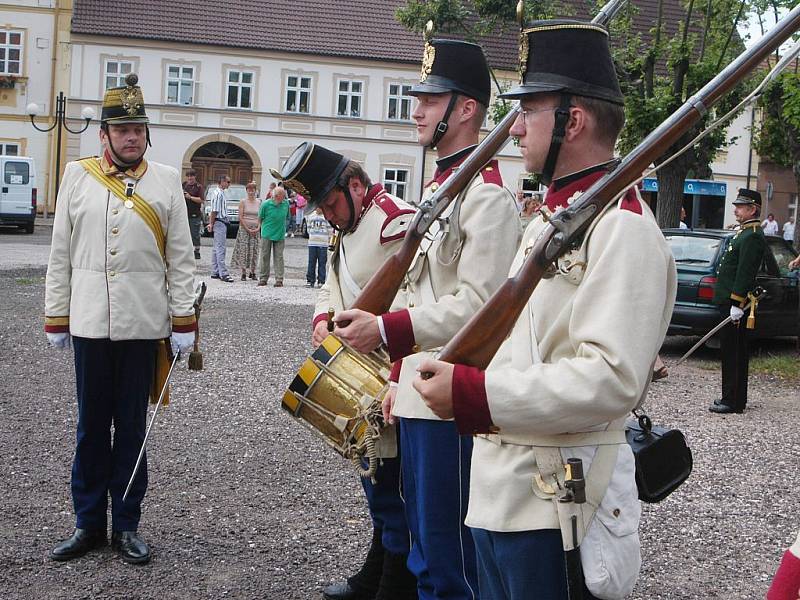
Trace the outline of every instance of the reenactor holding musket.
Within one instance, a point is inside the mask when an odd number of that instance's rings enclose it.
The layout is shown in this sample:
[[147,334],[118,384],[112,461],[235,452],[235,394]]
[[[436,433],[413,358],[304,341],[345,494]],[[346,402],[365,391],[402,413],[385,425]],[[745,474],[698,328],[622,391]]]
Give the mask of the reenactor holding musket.
[[[467,523],[476,542],[481,598],[503,599],[623,598],[634,586],[641,562],[638,532],[640,509],[634,473],[634,458],[624,436],[625,417],[644,395],[669,322],[676,291],[676,264],[651,211],[631,187],[596,218],[576,243],[544,274],[486,370],[434,360],[423,360],[413,384],[433,412],[443,418],[453,418],[460,434],[475,434]],[[540,214],[529,224],[508,275],[514,277],[540,237],[549,231],[548,218],[572,204],[581,194],[615,167],[614,146],[624,122],[623,101],[609,49],[607,29],[593,23],[559,20],[534,22],[520,32],[520,84],[504,97],[521,100],[520,113],[510,133],[517,138],[527,171],[540,174],[549,187]],[[565,568],[579,546],[583,575]],[[585,477],[564,466],[581,464]],[[475,323],[492,331],[493,322]]]
[[[748,329],[755,327],[755,313],[757,302],[752,295],[756,282],[756,277],[761,266],[766,248],[766,240],[760,224],[761,195],[757,191],[741,188],[733,202],[735,218],[739,224],[739,229],[728,244],[720,264],[714,289],[713,303],[719,307],[721,318],[731,321],[720,330],[720,346],[722,378],[722,398],[715,401],[709,408],[710,412],[723,414],[744,412],[747,400],[748,375],[749,363]],[[749,302],[753,316],[752,325],[742,323],[745,307]]]
[[[407,307],[377,316],[361,310],[347,310],[337,316],[336,334],[360,352],[368,352],[383,343],[395,364],[394,377],[397,382],[384,401],[384,417],[400,423],[403,495],[411,539],[408,567],[417,576],[419,599],[439,598],[470,599],[477,597],[477,569],[471,532],[465,525],[473,437],[460,435],[451,419],[443,419],[431,412],[411,385],[419,363],[448,341],[504,281],[522,232],[513,195],[503,184],[497,161],[491,160],[472,175],[472,180],[430,228],[405,279]],[[424,203],[475,150],[490,98],[490,74],[481,46],[461,41],[434,39],[425,43],[420,82],[409,91],[419,99],[413,114],[421,144],[437,149],[437,167],[433,180],[426,185]]]
[[78,408],[77,442],[72,472],[72,496],[77,522],[73,535],[53,548],[50,558],[60,561],[73,559],[107,544],[107,503],[111,495],[112,545],[125,562],[138,564],[150,561],[150,548],[137,532],[147,483],[146,461],[137,471],[126,499],[122,498],[144,440],[148,397],[153,392],[157,399],[163,386],[168,344],[174,352],[193,348],[196,326],[193,289],[194,257],[180,175],[174,168],[145,160],[144,155],[149,141],[148,118],[137,76],[126,76],[126,85],[105,91],[99,136],[104,149],[102,157],[91,157],[67,164],[59,192],[46,280],[45,329],[50,345],[60,348],[74,347]]

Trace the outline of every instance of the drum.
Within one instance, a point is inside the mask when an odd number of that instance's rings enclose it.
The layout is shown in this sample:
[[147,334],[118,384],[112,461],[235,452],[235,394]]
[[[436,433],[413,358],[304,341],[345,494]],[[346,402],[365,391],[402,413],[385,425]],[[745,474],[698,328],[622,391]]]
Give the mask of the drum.
[[[378,351],[367,354],[362,354],[349,347],[334,335],[330,333],[318,348],[303,364],[283,397],[282,407],[303,424],[319,435],[341,455],[353,461],[362,476],[373,478],[378,461],[375,444],[384,426],[381,411],[381,402],[388,389],[388,380],[390,365],[386,352]],[[361,462],[361,458],[368,459],[369,467],[364,469]]]

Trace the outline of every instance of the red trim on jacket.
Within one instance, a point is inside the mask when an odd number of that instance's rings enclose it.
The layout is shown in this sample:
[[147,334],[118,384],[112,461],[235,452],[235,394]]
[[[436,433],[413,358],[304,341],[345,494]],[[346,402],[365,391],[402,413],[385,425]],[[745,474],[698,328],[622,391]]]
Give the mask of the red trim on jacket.
[[787,550],[784,554],[766,596],[766,600],[797,600],[800,588],[800,559]]
[[400,360],[393,362],[388,380],[395,383],[399,382],[400,375],[402,366],[402,358]]
[[[594,171],[579,179],[570,182],[562,187],[557,188],[557,180],[548,190],[545,197],[545,203],[550,211],[554,211],[560,207],[567,207],[569,199],[578,192],[584,192],[607,173],[606,169]],[[624,210],[628,210],[637,214],[642,214],[642,207],[638,195],[633,187],[628,189],[619,207]]]
[[409,312],[406,308],[401,310],[385,313],[381,316],[386,334],[387,348],[389,352],[389,358],[393,362],[415,353],[414,347],[415,343],[412,324]]
[[317,324],[322,321],[327,321],[328,315],[327,313],[321,313],[315,316],[314,317],[312,323],[312,330],[316,328]]
[[45,324],[45,333],[69,333],[70,329],[69,328],[69,324],[63,325],[53,325]]
[[197,323],[196,321],[189,324],[185,324],[181,325],[173,324],[172,327],[172,331],[178,333],[185,333],[192,332],[197,330]]
[[484,184],[493,184],[501,187],[503,186],[503,182],[499,167],[499,163],[496,159],[492,159],[488,164],[484,166],[481,172]]
[[465,435],[491,433],[492,421],[485,389],[485,373],[474,367],[457,364],[454,367],[452,386],[453,410],[458,433]]

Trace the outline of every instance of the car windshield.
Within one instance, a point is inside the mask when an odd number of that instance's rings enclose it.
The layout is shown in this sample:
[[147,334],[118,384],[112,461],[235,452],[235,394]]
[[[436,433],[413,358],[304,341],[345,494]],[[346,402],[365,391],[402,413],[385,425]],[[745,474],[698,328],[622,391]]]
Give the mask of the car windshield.
[[667,235],[666,239],[670,247],[676,263],[687,265],[710,266],[713,262],[719,247],[722,240],[718,238],[703,237],[679,235]]
[[[228,203],[236,203],[236,204],[247,196],[245,186],[240,184],[231,184],[225,191],[225,195]],[[206,194],[206,199],[209,203],[219,186],[217,184],[213,184],[208,187]]]
[[796,255],[790,246],[782,240],[773,239],[769,239],[768,243],[772,251],[775,258],[780,275],[784,277],[792,275],[788,265],[795,257]]

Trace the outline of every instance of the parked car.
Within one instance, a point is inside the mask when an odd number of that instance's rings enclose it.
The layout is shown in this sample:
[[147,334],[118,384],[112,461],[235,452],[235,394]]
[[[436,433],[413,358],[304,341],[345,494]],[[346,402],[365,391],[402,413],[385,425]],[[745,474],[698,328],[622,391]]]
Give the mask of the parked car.
[[[245,186],[241,184],[232,184],[223,192],[226,198],[226,205],[230,223],[227,234],[227,238],[235,238],[238,232],[239,222],[238,206],[240,201],[247,197]],[[219,187],[217,183],[207,186],[203,211],[203,235],[207,237],[212,236],[205,227],[208,223],[211,210],[211,200]]]
[[[678,286],[676,302],[667,335],[704,335],[721,320],[718,308],[711,303],[719,264],[734,232],[729,230],[695,229],[665,229],[663,232],[675,258],[678,275]],[[800,335],[800,298],[799,293],[800,271],[789,271],[788,264],[797,254],[789,242],[775,236],[767,236],[767,249],[757,279],[757,285],[763,287],[768,294],[759,303],[756,318],[757,327],[754,333],[759,337],[792,336]]]
[[28,233],[33,233],[36,213],[37,197],[35,164],[34,159],[27,157],[8,156],[0,155],[0,225],[17,226],[24,229]]

